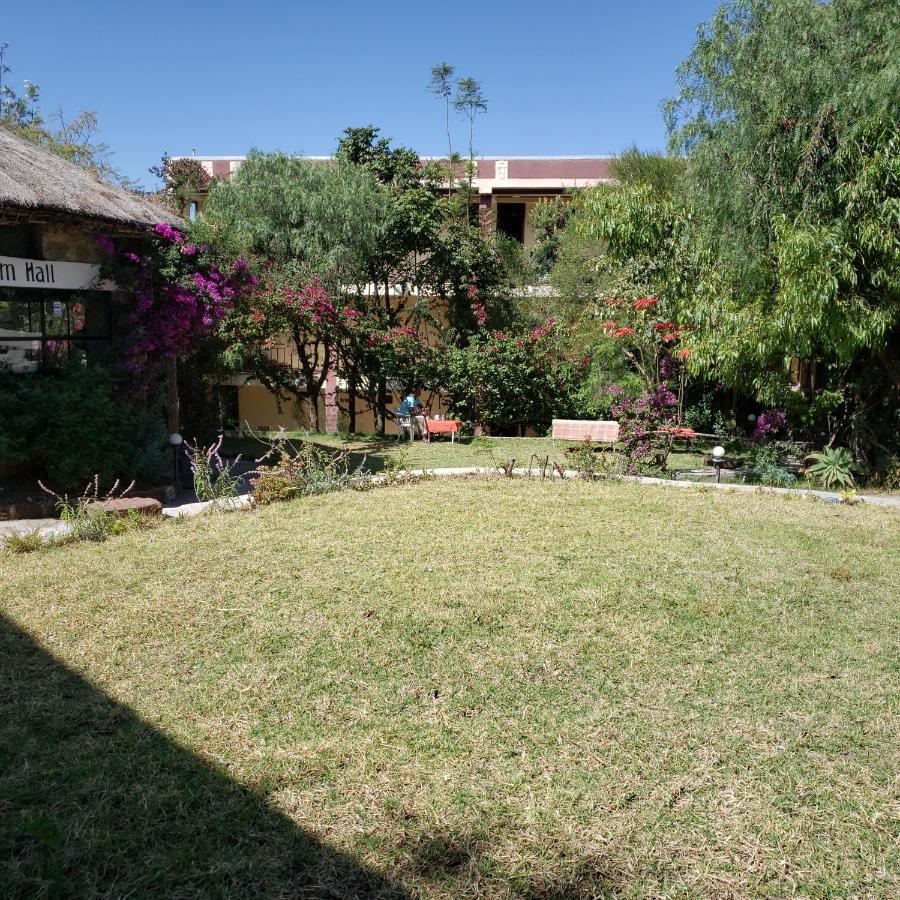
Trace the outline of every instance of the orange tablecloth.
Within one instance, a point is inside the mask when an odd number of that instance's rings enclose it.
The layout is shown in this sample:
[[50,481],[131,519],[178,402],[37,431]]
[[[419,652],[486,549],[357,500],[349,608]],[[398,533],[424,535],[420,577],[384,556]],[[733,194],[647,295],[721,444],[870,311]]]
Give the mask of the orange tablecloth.
[[462,422],[455,420],[440,420],[428,418],[426,421],[426,429],[429,434],[451,433],[458,432],[462,426]]
[[698,435],[695,430],[689,427],[681,426],[670,426],[660,429],[660,432],[665,433],[670,433],[674,438],[694,439],[698,437]]

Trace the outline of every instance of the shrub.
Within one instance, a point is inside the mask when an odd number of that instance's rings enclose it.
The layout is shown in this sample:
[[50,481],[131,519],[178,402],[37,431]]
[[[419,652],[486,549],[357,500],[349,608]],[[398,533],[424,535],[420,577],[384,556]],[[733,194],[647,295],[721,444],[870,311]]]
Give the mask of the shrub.
[[831,489],[837,486],[844,489],[852,487],[854,483],[854,472],[856,467],[851,454],[846,448],[840,448],[826,447],[823,451],[810,454],[815,463],[807,468],[807,473],[812,476],[823,486],[827,489]]
[[619,392],[619,399],[612,404],[612,412],[618,419],[620,427],[619,440],[624,446],[624,451],[627,462],[627,475],[650,475],[665,471],[672,444],[672,433],[666,430],[674,424],[677,397],[664,383],[653,389],[648,390],[639,398],[627,398]]
[[38,551],[44,549],[51,544],[41,533],[41,529],[36,529],[22,534],[14,533],[7,535],[2,545],[6,552],[14,554],[21,554]]
[[272,458],[273,464],[258,466],[251,483],[254,502],[261,505],[303,496],[332,492],[363,484],[366,477],[363,472],[362,464],[351,471],[349,460],[349,451],[334,453],[324,450],[307,441],[300,442],[298,447],[281,432],[270,444],[270,450],[262,459]]
[[585,477],[591,477],[599,472],[601,468],[599,455],[595,450],[595,445],[588,437],[575,446],[568,449],[570,467]]
[[776,441],[768,444],[759,444],[751,448],[748,461],[753,471],[748,480],[755,483],[773,487],[790,487],[796,483],[797,477],[784,467],[787,458],[796,455],[799,451],[797,445],[788,441]]
[[875,486],[888,490],[896,490],[900,489],[900,457],[895,456],[888,459],[875,481]]
[[577,397],[585,374],[585,367],[560,360],[558,352],[558,327],[551,317],[545,325],[520,333],[480,331],[466,347],[448,347],[441,357],[439,380],[450,401],[451,411],[469,425],[485,425],[495,434],[516,433],[526,426],[533,426],[539,433],[550,426],[552,418],[573,415],[579,408]]
[[104,481],[135,478],[152,483],[160,479],[165,466],[166,432],[159,406],[123,397],[118,382],[109,371],[99,366],[84,367],[73,365],[59,372],[24,374],[0,373],[0,459],[29,463],[42,471],[48,481],[64,491],[75,490],[96,474]]
[[39,482],[42,489],[47,493],[56,498],[60,518],[69,528],[64,540],[75,542],[80,541],[103,542],[110,534],[119,533],[124,529],[117,527],[117,516],[109,510],[102,508],[103,504],[126,495],[133,487],[134,481],[121,491],[118,490],[119,482],[115,482],[110,490],[103,496],[100,492],[100,477],[95,475],[94,479],[88,483],[80,496],[71,500],[67,494],[58,494]]
[[214,501],[214,509],[217,502],[231,500],[238,496],[242,476],[236,474],[235,470],[240,460],[240,456],[227,463],[221,457],[219,452],[224,438],[220,435],[216,442],[203,449],[197,442],[193,445],[186,441],[185,447],[193,477],[195,493],[199,501]]
[[760,441],[777,433],[785,428],[787,420],[786,414],[782,411],[778,410],[768,410],[760,413],[756,420],[754,430],[751,436],[751,441]]

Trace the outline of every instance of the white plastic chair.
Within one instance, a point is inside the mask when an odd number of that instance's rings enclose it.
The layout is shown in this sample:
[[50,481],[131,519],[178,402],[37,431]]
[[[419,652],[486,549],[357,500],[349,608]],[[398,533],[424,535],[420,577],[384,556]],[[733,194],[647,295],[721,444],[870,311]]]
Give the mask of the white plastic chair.
[[398,442],[402,439],[405,430],[408,434],[410,444],[414,441],[416,427],[415,418],[411,415],[401,415],[397,416]]

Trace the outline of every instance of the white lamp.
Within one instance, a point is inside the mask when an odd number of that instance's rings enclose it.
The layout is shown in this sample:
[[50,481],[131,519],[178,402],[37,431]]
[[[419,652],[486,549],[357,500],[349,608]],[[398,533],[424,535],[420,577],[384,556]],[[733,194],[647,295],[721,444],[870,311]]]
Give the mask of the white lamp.
[[725,453],[725,449],[721,446],[715,446],[712,451],[712,455],[716,460],[720,460],[724,457]]
[[170,433],[168,440],[169,444],[174,447],[180,446],[183,442],[183,438],[181,434],[177,433]]

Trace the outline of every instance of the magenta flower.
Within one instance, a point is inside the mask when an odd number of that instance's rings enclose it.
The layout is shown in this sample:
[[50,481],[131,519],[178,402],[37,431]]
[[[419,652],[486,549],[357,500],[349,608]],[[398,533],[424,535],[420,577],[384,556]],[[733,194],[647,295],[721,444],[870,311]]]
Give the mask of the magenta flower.
[[159,223],[155,226],[154,230],[157,234],[165,239],[176,243],[180,243],[183,241],[183,237],[182,233],[167,223]]
[[107,254],[112,254],[116,252],[116,248],[114,243],[110,237],[104,234],[100,234],[95,239],[96,245]]

